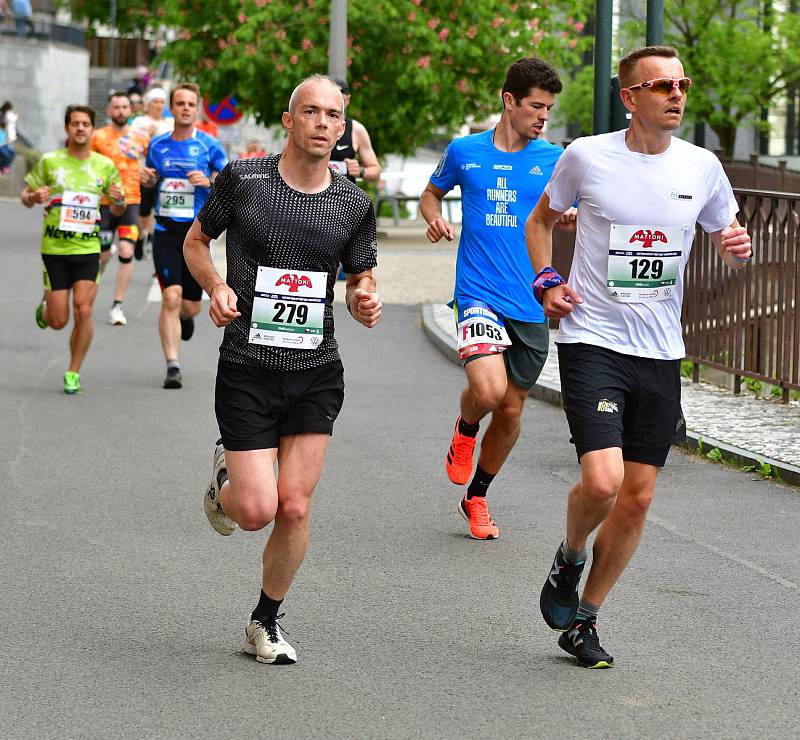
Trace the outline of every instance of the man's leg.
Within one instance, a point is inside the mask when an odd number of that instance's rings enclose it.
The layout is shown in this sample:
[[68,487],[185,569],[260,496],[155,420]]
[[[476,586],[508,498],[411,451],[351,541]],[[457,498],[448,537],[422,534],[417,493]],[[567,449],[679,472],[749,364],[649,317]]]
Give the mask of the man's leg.
[[45,290],[44,297],[43,317],[47,326],[55,330],[59,330],[65,327],[69,320],[69,303],[70,293],[69,289],[61,289],[57,290]]
[[461,395],[461,414],[457,422],[445,462],[446,473],[451,481],[458,485],[465,485],[469,480],[473,471],[473,453],[481,419],[503,401],[508,387],[508,379],[503,359],[500,354],[481,356],[468,362],[465,366],[468,384]]
[[182,289],[180,285],[169,285],[162,290],[162,303],[159,318],[159,333],[164,356],[168,364],[172,361],[178,361],[181,328],[180,323],[180,313],[182,301]]
[[114,303],[122,303],[126,295],[134,270],[133,262],[134,242],[124,239],[120,239],[118,243],[119,255],[119,264],[115,280]]
[[600,607],[628,564],[639,544],[655,489],[659,467],[625,460],[624,467],[624,478],[613,508],[604,520],[594,541],[592,565],[581,597],[586,601]]
[[78,373],[90,346],[93,334],[93,321],[92,317],[93,305],[97,290],[97,283],[89,280],[79,280],[73,284],[73,311],[74,325],[70,340],[71,357],[68,371]]
[[500,403],[492,409],[491,421],[482,439],[478,464],[486,472],[493,475],[498,473],[519,436],[521,415],[525,400],[528,395],[528,390],[520,387],[509,380],[505,395]]

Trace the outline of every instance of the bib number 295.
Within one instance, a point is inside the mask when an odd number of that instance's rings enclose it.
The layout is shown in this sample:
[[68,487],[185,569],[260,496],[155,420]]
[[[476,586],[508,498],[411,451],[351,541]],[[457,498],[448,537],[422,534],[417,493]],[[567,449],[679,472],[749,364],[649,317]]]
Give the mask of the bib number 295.
[[274,302],[274,308],[276,311],[272,319],[275,323],[292,323],[302,325],[306,323],[308,319],[308,307],[302,304],[298,305],[293,303],[288,304],[281,302]]

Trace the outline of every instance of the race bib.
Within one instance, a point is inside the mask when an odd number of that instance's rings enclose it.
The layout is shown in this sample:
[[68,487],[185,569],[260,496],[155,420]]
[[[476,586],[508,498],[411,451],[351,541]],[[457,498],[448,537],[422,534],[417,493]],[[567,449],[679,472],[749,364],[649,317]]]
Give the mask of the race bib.
[[297,349],[317,349],[322,342],[325,301],[328,276],[327,272],[297,271],[258,266],[249,339],[250,343]]
[[60,210],[59,229],[66,231],[80,233],[91,233],[95,230],[98,219],[98,208],[99,196],[95,193],[64,191]]
[[186,178],[164,178],[161,183],[159,191],[159,204],[158,215],[173,218],[194,218],[195,194],[195,187]]
[[503,322],[485,303],[478,301],[469,301],[456,304],[457,311],[456,315],[459,358],[463,360],[473,355],[485,355],[503,352],[511,343]]
[[625,303],[645,303],[670,299],[673,295],[680,270],[684,234],[687,227],[675,226],[652,226],[626,225],[611,223],[607,279],[607,290],[615,300]]
[[329,161],[328,165],[331,170],[339,174],[343,175],[347,175],[347,164],[343,161]]

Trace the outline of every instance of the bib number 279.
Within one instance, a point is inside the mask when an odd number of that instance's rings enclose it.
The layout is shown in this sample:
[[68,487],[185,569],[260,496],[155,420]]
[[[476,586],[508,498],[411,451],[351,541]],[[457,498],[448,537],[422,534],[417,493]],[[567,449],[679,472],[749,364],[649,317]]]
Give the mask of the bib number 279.
[[281,302],[274,302],[275,313],[272,320],[277,323],[291,323],[299,325],[305,324],[308,319],[308,306],[302,304],[298,305],[293,303],[288,304]]

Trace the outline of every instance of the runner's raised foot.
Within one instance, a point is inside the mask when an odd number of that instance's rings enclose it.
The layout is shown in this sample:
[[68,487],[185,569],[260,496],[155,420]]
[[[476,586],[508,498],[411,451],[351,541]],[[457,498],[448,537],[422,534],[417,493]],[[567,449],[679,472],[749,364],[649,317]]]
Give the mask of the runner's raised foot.
[[445,469],[450,480],[457,485],[464,485],[468,483],[473,471],[473,457],[477,437],[464,434],[460,431],[459,427],[462,420],[460,415],[456,422],[452,440],[445,461]]

